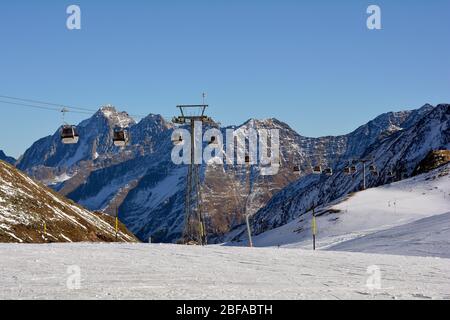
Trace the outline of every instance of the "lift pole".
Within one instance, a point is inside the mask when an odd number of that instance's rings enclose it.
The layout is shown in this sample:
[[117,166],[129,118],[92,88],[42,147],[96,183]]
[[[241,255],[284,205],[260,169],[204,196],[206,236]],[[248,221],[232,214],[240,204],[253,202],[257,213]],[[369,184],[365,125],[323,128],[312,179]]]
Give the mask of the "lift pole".
[[366,190],[366,163],[374,161],[372,160],[374,159],[370,159],[366,158],[367,159],[360,159],[359,162],[361,162],[363,165],[363,190]]
[[246,214],[246,222],[248,235],[249,243],[249,247],[253,248],[252,236],[250,224],[249,220],[249,216],[250,215]]
[[363,190],[366,190],[366,165],[364,161],[363,164]]
[[252,235],[251,228],[249,220],[249,214],[247,211],[248,203],[248,199],[250,196],[251,191],[250,176],[250,165],[248,162],[246,165],[246,183],[248,187],[248,195],[245,203],[245,207],[244,209],[246,221],[248,236],[249,243],[249,247],[253,247]]
[[[204,216],[202,210],[202,202],[200,180],[200,164],[195,164],[195,151],[196,147],[195,134],[195,124],[199,122],[202,124],[214,124],[214,121],[210,117],[206,116],[205,112],[208,107],[205,103],[200,105],[178,105],[177,107],[180,111],[181,115],[174,118],[172,122],[182,125],[189,125],[191,137],[190,140],[191,144],[190,151],[191,152],[190,163],[188,169],[185,199],[185,224],[183,234],[183,240],[185,244],[192,243],[203,245],[207,245],[207,239]],[[193,110],[198,112],[196,115],[189,115],[189,111]]]
[[248,199],[250,198],[251,190],[250,178],[251,170],[250,156],[248,155],[247,154],[245,161],[245,182],[247,189],[247,196],[245,199],[245,205],[244,209],[245,219],[245,223],[247,224],[248,242],[248,246],[253,249],[252,229],[250,225],[250,214],[247,210],[248,206]]
[[366,190],[366,163],[374,162],[372,158],[363,158],[365,159],[360,159],[352,160],[354,166],[357,163],[361,163],[363,166],[363,190]]

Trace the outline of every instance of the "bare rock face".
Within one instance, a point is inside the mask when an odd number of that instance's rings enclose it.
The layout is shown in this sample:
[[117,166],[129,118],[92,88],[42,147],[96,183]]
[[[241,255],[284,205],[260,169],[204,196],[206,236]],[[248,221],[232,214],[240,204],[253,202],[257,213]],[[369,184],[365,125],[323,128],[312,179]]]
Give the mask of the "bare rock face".
[[[104,214],[90,212],[48,188],[35,181],[6,162],[0,161],[0,242],[37,243],[62,242],[78,242],[82,241],[97,242],[111,242],[116,241],[114,222],[113,218]],[[138,240],[121,224],[117,239],[121,242],[134,242]]]
[[[118,112],[111,106],[101,109],[92,117],[79,124],[80,141],[77,145],[65,146],[59,142],[58,132],[35,143],[18,162],[18,167],[88,209],[114,214],[118,211],[120,219],[140,240],[147,241],[150,235],[155,242],[174,242],[180,238],[184,223],[184,205],[187,167],[173,165],[170,156],[172,148],[171,135],[175,126],[158,115],[150,115],[136,123],[124,113]],[[339,169],[352,159],[362,157],[375,147],[384,146],[385,139],[392,139],[413,126],[435,107],[428,105],[416,110],[383,114],[347,135],[313,138],[301,136],[286,124],[276,119],[250,120],[241,125],[229,128],[260,129],[278,129],[280,133],[280,145],[281,166],[277,175],[264,177],[259,166],[203,164],[201,170],[203,205],[206,216],[209,239],[214,242],[222,241],[229,231],[243,223],[245,214],[255,214],[289,186],[301,182],[307,188],[317,177],[310,178],[314,164]],[[113,127],[120,123],[127,123],[131,134],[131,143],[123,149],[116,148],[111,141]],[[281,215],[278,224],[290,217]],[[395,164],[402,160],[391,155]],[[293,173],[293,166],[298,166],[299,172]],[[338,193],[341,187],[332,192]]]
[[431,171],[450,162],[450,150],[433,150],[422,160],[412,174],[417,175]]

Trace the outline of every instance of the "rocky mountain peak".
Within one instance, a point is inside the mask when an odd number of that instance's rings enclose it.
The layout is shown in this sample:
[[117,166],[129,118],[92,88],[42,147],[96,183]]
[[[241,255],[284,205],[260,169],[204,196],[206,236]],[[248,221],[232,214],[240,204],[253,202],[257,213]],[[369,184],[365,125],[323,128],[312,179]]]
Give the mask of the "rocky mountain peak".
[[1,149],[0,151],[0,160],[2,160],[11,164],[14,164],[16,161],[16,159],[12,157],[7,156]]
[[101,107],[93,117],[94,118],[103,118],[107,120],[109,124],[113,126],[124,127],[124,128],[132,126],[136,124],[135,120],[126,112],[122,111],[122,112],[117,111],[117,109],[112,105],[108,104]]

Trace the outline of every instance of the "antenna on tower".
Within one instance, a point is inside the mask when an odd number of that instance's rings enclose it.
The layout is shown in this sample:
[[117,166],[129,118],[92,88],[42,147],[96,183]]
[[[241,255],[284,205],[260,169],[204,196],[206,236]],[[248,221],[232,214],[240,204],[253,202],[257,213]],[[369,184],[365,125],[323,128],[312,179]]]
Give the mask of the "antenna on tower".
[[206,103],[205,104],[207,94],[204,92],[202,94],[202,104],[205,105]]

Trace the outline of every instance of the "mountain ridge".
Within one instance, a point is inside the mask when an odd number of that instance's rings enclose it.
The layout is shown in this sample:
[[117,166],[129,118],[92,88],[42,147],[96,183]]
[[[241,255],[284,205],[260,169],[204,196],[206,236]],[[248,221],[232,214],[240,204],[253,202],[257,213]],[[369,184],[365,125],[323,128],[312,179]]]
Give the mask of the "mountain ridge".
[[[116,242],[114,224],[114,219],[104,214],[90,212],[50,189],[34,181],[16,168],[6,162],[0,161],[0,242],[38,243],[59,242],[78,242],[82,241],[97,242]],[[121,223],[116,241],[125,242],[136,242],[135,238]]]
[[7,156],[1,149],[0,151],[0,160],[2,160],[9,163],[14,165],[15,164],[17,160],[13,157]]

